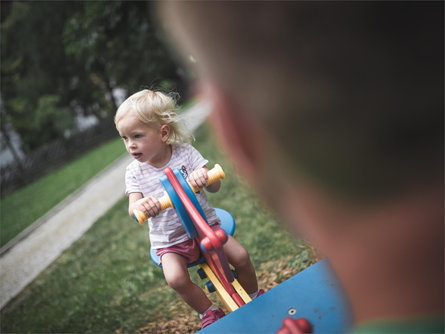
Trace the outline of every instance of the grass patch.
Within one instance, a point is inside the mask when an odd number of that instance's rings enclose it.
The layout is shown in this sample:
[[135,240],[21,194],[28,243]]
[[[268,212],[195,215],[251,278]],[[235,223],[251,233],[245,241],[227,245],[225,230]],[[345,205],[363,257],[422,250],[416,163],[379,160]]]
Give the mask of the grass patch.
[[0,247],[4,245],[9,241],[56,205],[61,201],[80,187],[116,159],[124,154],[125,149],[120,139],[114,139],[78,158],[66,165],[28,185],[1,199],[0,240]]
[[[187,306],[166,284],[161,270],[151,263],[148,252],[149,245],[147,226],[141,227],[127,215],[127,199],[124,198],[102,217],[71,247],[14,300],[1,311],[1,333],[10,333],[188,333],[198,331],[200,322],[196,313]],[[278,221],[269,213],[246,185],[241,182],[230,165],[211,140],[208,131],[204,126],[196,135],[197,140],[195,145],[210,162],[210,167],[219,162],[225,169],[227,176],[219,193],[209,195],[212,205],[226,209],[233,214],[237,222],[235,237],[248,249],[256,269],[261,287],[268,289],[308,266],[315,260],[315,254],[309,246],[289,235]],[[192,277],[196,281],[194,269],[191,269]],[[212,300],[217,301],[212,294]]]

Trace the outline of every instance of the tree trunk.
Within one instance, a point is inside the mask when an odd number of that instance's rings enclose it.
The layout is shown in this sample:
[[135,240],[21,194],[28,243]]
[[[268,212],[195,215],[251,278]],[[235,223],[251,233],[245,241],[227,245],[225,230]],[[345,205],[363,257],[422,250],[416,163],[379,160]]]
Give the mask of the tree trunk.
[[10,137],[3,124],[1,124],[0,129],[0,133],[1,133],[5,143],[12,155],[14,160],[16,163],[20,172],[20,174],[23,174],[24,170],[24,168],[21,160],[12,143]]

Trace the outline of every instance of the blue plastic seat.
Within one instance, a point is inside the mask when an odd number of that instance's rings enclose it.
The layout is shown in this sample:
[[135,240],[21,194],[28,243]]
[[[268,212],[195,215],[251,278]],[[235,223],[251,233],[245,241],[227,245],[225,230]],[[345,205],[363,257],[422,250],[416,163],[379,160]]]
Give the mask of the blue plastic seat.
[[[232,215],[227,211],[222,209],[216,208],[215,209],[216,213],[219,218],[221,222],[221,228],[229,235],[233,236],[235,229],[235,221]],[[150,256],[152,260],[157,266],[162,267],[162,265],[160,265],[160,259],[158,255],[156,255],[156,249],[150,248]],[[189,264],[188,267],[192,267],[198,264],[205,262],[205,260],[203,256],[201,256],[198,260],[194,262]]]

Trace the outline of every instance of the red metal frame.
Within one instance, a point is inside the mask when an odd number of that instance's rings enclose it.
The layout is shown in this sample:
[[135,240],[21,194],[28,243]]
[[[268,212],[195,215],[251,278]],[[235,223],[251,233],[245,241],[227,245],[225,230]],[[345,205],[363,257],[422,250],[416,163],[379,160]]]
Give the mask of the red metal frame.
[[185,192],[171,169],[172,168],[166,168],[164,172],[179,198],[183,204],[195,227],[198,235],[196,238],[201,245],[203,241],[207,245],[206,252],[203,252],[207,263],[220,281],[224,288],[239,307],[243,306],[245,303],[230,283],[233,282],[234,278],[223,251],[223,242],[210,227],[197,210]]

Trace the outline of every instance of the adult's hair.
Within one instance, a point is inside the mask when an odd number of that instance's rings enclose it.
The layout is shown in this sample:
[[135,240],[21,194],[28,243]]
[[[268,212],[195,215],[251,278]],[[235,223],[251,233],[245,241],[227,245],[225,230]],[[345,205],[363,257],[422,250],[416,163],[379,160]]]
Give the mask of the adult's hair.
[[443,2],[316,2],[167,2],[162,4],[160,18],[169,18],[163,22],[173,37],[173,44],[180,43],[185,56],[192,54],[199,66],[200,75],[218,84],[221,90],[248,112],[252,113],[284,150],[295,170],[328,188],[344,195],[366,197],[401,191],[410,186],[416,186],[441,179],[443,172],[443,117],[444,49]]

